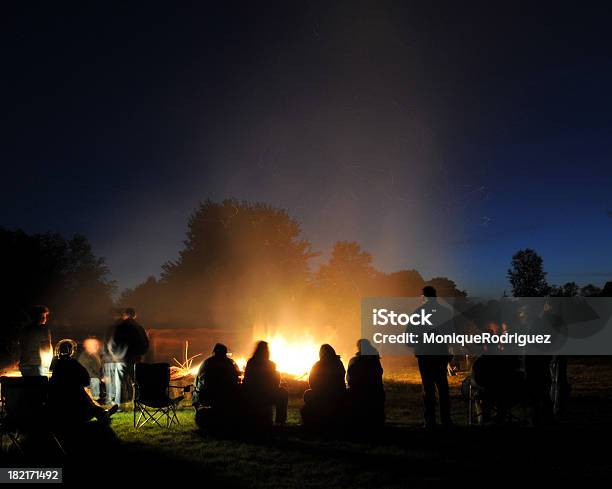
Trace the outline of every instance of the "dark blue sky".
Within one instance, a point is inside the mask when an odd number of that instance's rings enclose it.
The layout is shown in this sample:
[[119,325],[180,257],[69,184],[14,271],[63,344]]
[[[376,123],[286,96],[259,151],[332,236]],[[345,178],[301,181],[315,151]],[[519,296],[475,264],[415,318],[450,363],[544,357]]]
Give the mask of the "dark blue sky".
[[187,217],[200,200],[230,197],[263,201],[282,206],[303,223],[304,234],[325,257],[335,240],[356,240],[373,253],[380,269],[418,268],[426,277],[445,274],[473,293],[499,294],[507,287],[505,273],[512,254],[521,247],[533,247],[543,255],[551,282],[601,283],[612,278],[612,164],[612,13],[592,6],[565,10],[556,3],[532,5],[515,2],[505,7],[466,7],[455,2],[433,6],[381,1],[377,2],[284,2],[263,7],[252,2],[157,6],[152,3],[61,7],[56,1],[7,9],[2,21],[2,119],[0,225],[29,230],[87,234],[123,288],[159,272],[162,262],[175,258],[184,235]]

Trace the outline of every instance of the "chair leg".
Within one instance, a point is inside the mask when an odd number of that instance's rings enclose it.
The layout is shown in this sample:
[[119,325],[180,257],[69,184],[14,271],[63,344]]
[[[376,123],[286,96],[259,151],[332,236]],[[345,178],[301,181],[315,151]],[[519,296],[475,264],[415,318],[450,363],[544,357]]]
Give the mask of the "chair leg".
[[140,406],[140,413],[139,417],[137,421],[136,428],[141,428],[146,424],[151,421],[161,428],[162,426],[159,421],[164,415],[164,409],[157,409],[149,411],[146,407]]
[[169,426],[173,424],[175,422],[177,426],[180,426],[180,422],[177,415],[177,406],[173,403],[169,408],[169,416],[170,420],[169,422]]
[[[150,409],[139,403],[135,403],[134,410],[134,427],[137,429],[142,427],[150,421],[160,427],[164,427],[168,429],[174,424],[180,427],[180,422],[176,410],[176,405],[173,404],[163,408],[154,409]],[[136,411],[138,411],[138,417],[136,417]]]
[[[24,453],[23,449],[18,439],[17,434],[13,433],[7,433],[8,438],[9,440],[12,444],[18,450],[21,455],[25,454]],[[8,445],[7,448],[8,450]]]
[[467,424],[468,426],[472,426],[473,422],[473,396],[472,387],[473,386],[469,385],[468,390],[468,415]]
[[66,451],[64,450],[63,446],[60,441],[55,434],[56,433],[51,432],[50,434],[52,438],[58,447],[61,452],[62,455],[66,455]]

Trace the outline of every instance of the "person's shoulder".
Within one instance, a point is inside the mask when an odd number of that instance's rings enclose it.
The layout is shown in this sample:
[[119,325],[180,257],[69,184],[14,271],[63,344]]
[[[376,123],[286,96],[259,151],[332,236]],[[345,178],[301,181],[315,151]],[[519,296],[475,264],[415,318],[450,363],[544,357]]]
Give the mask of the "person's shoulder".
[[134,319],[129,319],[131,326],[135,328],[143,331],[145,330],[143,326],[138,321]]

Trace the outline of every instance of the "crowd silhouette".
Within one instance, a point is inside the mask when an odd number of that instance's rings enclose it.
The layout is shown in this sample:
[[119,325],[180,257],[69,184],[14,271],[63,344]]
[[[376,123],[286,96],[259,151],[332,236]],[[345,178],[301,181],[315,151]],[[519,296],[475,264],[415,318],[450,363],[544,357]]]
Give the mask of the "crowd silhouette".
[[[136,310],[130,308],[119,311],[103,342],[94,337],[85,338],[81,354],[77,357],[77,344],[70,339],[57,343],[51,369],[48,406],[53,425],[66,429],[76,429],[93,418],[108,426],[115,411],[129,409],[134,397],[132,389],[134,368],[147,354],[149,343],[145,330],[136,320]],[[195,378],[192,399],[196,424],[202,432],[218,433],[257,430],[287,423],[289,395],[276,365],[270,358],[270,349],[267,342],[259,340],[242,373],[232,358],[226,345],[218,343],[213,347],[212,355],[203,362]],[[331,344],[321,344],[318,361],[311,367],[300,413],[302,426],[325,433],[346,430],[378,430],[384,425],[386,398],[380,354],[367,339],[359,339],[354,356],[345,365]],[[551,397],[552,372],[557,372],[565,402],[569,391],[566,370],[566,359],[541,353],[537,355],[481,355],[476,358],[464,383],[478,391],[482,420],[503,424],[512,420],[511,409],[518,402],[526,402],[531,410],[534,425],[551,424],[555,414]],[[418,346],[415,351],[422,383],[424,427],[431,430],[439,425],[446,429],[453,427],[448,381],[449,363],[453,357],[447,346]],[[51,348],[51,334],[47,325],[49,310],[46,306],[35,306],[30,314],[33,319],[20,338],[21,353],[19,367],[23,377],[48,375],[39,352]],[[422,307],[436,315],[436,321],[444,326],[453,315],[438,299],[436,289],[427,285],[423,290]],[[554,323],[557,317],[547,308],[542,315],[524,307],[517,315],[517,324],[533,321]]]

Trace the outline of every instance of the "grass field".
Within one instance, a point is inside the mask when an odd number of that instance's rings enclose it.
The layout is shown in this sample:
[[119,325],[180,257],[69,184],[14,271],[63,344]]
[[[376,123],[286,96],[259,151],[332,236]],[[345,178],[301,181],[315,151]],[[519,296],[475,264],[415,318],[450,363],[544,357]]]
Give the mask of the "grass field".
[[[386,382],[388,422],[384,430],[376,435],[357,433],[341,437],[324,437],[304,432],[299,425],[300,398],[293,385],[288,425],[273,430],[262,438],[221,439],[200,435],[195,428],[192,409],[179,411],[180,427],[166,430],[151,426],[136,430],[132,427],[132,413],[119,413],[114,417],[112,426],[120,441],[114,450],[104,452],[98,461],[107,471],[124,473],[117,480],[129,480],[170,478],[179,485],[198,478],[203,483],[218,483],[233,487],[277,488],[286,487],[322,488],[423,487],[434,485],[462,485],[479,480],[502,485],[539,479],[546,481],[608,477],[612,475],[612,464],[609,460],[609,436],[612,432],[612,362],[605,360],[574,360],[569,367],[574,393],[568,415],[555,426],[544,429],[527,428],[515,426],[502,428],[465,428],[465,404],[459,394],[459,378],[452,382],[454,417],[458,427],[451,432],[429,433],[421,428],[420,385],[403,382]],[[73,480],[88,476],[81,455],[64,462],[67,480],[73,471]]]

